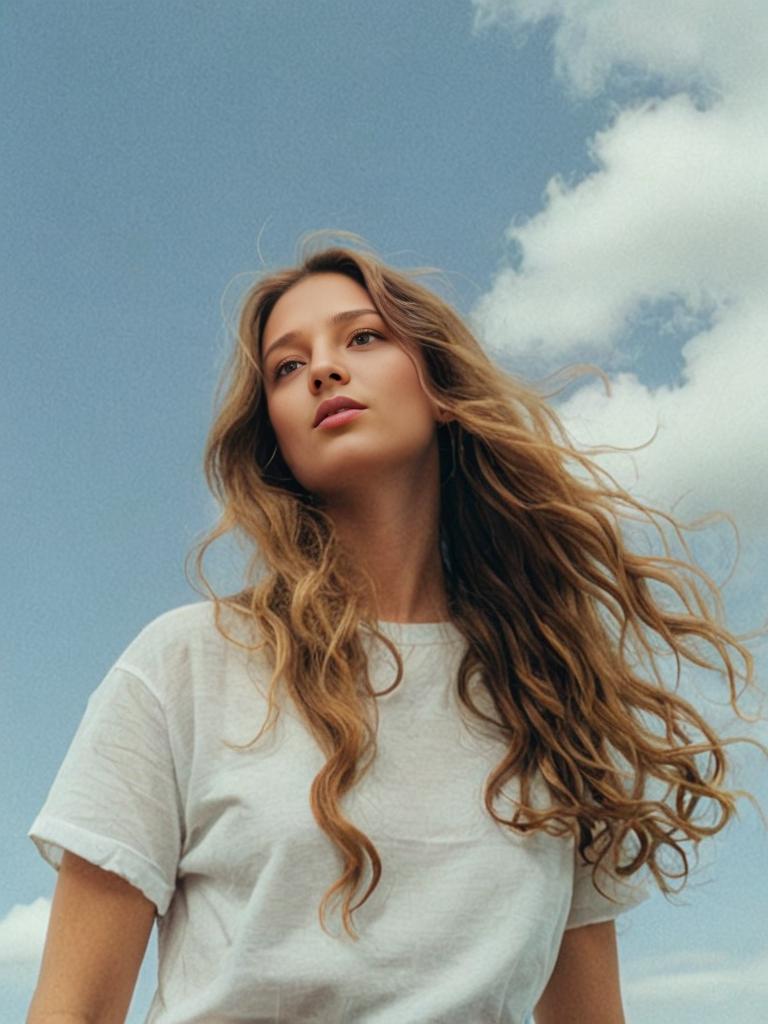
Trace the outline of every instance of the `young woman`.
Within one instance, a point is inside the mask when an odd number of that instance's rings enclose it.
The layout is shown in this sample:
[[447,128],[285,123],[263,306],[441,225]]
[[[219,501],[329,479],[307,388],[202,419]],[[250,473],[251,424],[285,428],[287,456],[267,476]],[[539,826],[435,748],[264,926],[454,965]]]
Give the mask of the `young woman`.
[[[521,1023],[534,1011],[537,1024],[619,1024],[623,1019],[614,919],[659,888],[671,892],[660,856],[669,847],[688,868],[684,847],[725,827],[739,795],[724,788],[726,742],[657,673],[658,640],[678,659],[717,668],[687,641],[699,637],[717,650],[737,713],[735,654],[751,683],[752,655],[706,606],[694,575],[719,596],[707,574],[683,560],[632,553],[619,526],[622,509],[641,511],[658,530],[657,511],[643,508],[571,445],[546,400],[492,363],[456,313],[415,278],[347,245],[303,254],[299,266],[261,277],[243,303],[225,394],[204,453],[207,480],[224,508],[219,524],[198,546],[196,565],[210,598],[159,615],[129,644],[90,698],[83,720],[30,835],[59,874],[31,1021],[124,1021],[155,915],[158,919],[159,977],[149,1022],[364,1022],[368,1024]],[[213,593],[201,568],[207,546],[231,529],[253,547],[244,590],[224,599]],[[694,821],[695,806],[715,802],[721,818],[713,827]],[[653,592],[652,583],[667,585],[682,604],[676,609]]]

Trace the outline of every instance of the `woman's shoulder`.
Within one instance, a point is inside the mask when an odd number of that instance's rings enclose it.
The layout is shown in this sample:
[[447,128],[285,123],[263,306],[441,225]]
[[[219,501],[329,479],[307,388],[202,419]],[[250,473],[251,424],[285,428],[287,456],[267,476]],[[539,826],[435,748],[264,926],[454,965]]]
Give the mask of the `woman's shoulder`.
[[200,601],[171,608],[159,614],[147,622],[127,645],[121,656],[121,660],[125,660],[132,656],[140,657],[150,652],[167,653],[170,649],[187,647],[209,640],[215,629],[212,601]]
[[208,679],[226,666],[230,668],[246,660],[248,652],[238,644],[254,644],[253,620],[227,607],[221,606],[221,623],[228,637],[217,627],[214,601],[204,600],[171,608],[149,620],[128,644],[115,661],[113,669],[126,671],[139,678],[163,704],[173,701],[180,689],[187,693],[196,680]]
[[203,600],[170,608],[147,621],[137,635],[136,640],[143,639],[145,643],[177,641],[192,635],[200,628],[204,629],[214,624],[213,601]]

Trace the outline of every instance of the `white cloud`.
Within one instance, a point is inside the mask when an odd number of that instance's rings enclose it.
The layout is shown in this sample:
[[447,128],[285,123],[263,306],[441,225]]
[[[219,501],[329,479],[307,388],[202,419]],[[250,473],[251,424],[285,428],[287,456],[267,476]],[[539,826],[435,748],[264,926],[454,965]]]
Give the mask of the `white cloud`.
[[629,964],[622,982],[622,987],[627,1003],[634,1007],[649,1006],[655,1003],[694,1005],[700,1002],[702,1011],[713,1002],[727,1002],[736,1007],[755,997],[768,996],[768,948],[737,962],[725,951],[717,953],[691,953],[651,958],[645,961],[641,976],[635,977],[638,965]]
[[605,88],[607,80],[619,71],[626,75],[631,68],[662,76],[670,81],[728,92],[732,96],[753,92],[766,82],[764,35],[767,11],[762,0],[738,0],[726,6],[719,0],[698,0],[695,5],[685,0],[645,0],[641,5],[631,0],[473,0],[476,32],[499,24],[519,28],[551,20],[554,27],[555,71],[579,94],[592,95]]
[[514,354],[541,346],[557,357],[577,345],[598,351],[612,345],[640,303],[675,296],[692,312],[723,310],[742,298],[759,295],[764,288],[768,255],[768,191],[756,167],[768,168],[768,134],[760,130],[757,111],[730,117],[725,110],[699,111],[690,98],[682,95],[622,112],[611,127],[599,134],[590,146],[599,169],[574,188],[554,179],[548,185],[544,209],[527,223],[510,227],[505,234],[523,255],[519,267],[505,269],[473,311],[473,318],[489,338],[508,333]]
[[[533,355],[551,365],[586,359],[598,361],[625,341],[634,319],[649,306],[670,301],[671,316],[709,325],[682,347],[682,384],[652,388],[630,373],[617,376],[612,400],[606,402],[601,386],[589,385],[558,408],[577,440],[613,444],[637,444],[647,439],[658,421],[662,430],[649,449],[633,455],[645,495],[669,507],[688,490],[692,493],[686,516],[714,508],[731,510],[740,526],[757,531],[762,526],[766,469],[764,397],[768,380],[768,136],[764,129],[768,96],[768,66],[761,43],[768,28],[768,6],[744,0],[724,6],[711,0],[694,5],[678,0],[653,0],[641,5],[613,0],[474,0],[476,30],[496,25],[527,26],[549,19],[554,34],[556,69],[575,92],[586,95],[613,88],[618,73],[644,77],[647,94],[660,77],[679,92],[627,106],[589,143],[596,170],[574,186],[555,178],[547,186],[542,210],[525,223],[513,222],[507,230],[512,256],[470,314],[472,325],[491,348],[521,362]],[[633,479],[600,459],[629,490]],[[591,437],[578,436],[585,425]]]
[[634,374],[620,374],[611,381],[612,397],[607,397],[600,382],[585,385],[557,407],[573,436],[583,444],[609,443],[622,446],[639,445],[650,439],[658,424],[659,432],[651,445],[629,455],[605,455],[598,460],[630,491],[654,504],[669,505],[686,494],[677,511],[684,517],[693,517],[714,509],[738,509],[737,526],[752,534],[764,529],[766,457],[765,430],[758,427],[765,418],[765,397],[768,378],[768,349],[765,336],[768,319],[768,302],[744,302],[708,331],[693,338],[685,347],[685,382],[679,387],[662,386],[652,389],[643,385]]
[[15,904],[0,922],[0,964],[17,963],[22,964],[38,962],[41,958],[49,919],[51,900],[41,897],[29,904]]

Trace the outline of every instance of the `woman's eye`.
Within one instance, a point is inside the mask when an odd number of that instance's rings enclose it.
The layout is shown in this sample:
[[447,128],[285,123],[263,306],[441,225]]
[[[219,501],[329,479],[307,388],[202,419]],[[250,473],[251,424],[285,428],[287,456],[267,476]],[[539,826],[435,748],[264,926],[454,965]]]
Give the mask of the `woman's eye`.
[[286,375],[282,373],[283,369],[293,363],[297,363],[299,361],[291,359],[292,360],[287,360],[278,366],[275,372],[275,378]]
[[376,332],[369,330],[362,330],[357,332],[353,335],[351,340],[354,341],[358,338],[362,336],[368,335],[374,337],[380,337]]

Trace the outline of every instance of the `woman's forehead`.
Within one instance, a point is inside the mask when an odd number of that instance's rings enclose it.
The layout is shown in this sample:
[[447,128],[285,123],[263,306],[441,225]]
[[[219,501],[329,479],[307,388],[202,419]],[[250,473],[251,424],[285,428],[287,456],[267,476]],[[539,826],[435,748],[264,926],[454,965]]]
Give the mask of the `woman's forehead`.
[[353,279],[342,274],[329,272],[314,274],[294,284],[283,293],[273,307],[264,325],[262,333],[262,349],[272,341],[288,331],[303,332],[327,321],[329,317],[352,308],[368,308],[375,311],[376,307],[366,289]]

